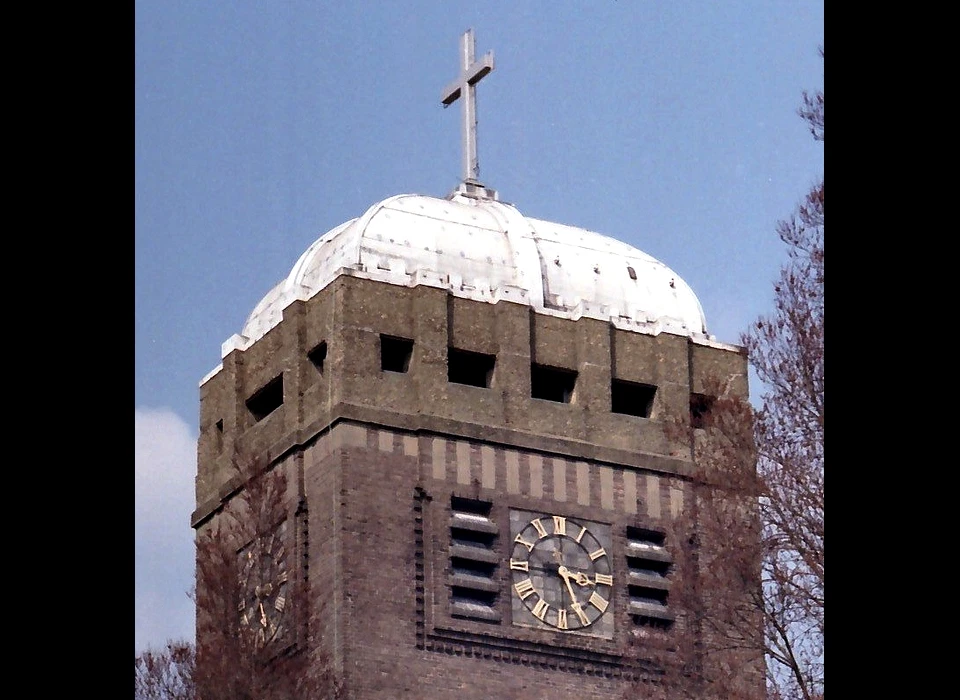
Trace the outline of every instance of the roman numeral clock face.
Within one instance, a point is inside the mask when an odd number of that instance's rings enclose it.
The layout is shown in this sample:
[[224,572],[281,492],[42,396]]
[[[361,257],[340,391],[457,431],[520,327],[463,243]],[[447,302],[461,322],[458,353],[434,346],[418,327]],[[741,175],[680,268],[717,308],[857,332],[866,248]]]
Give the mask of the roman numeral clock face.
[[510,513],[513,543],[509,563],[512,576],[513,622],[517,625],[612,638],[613,633],[613,616],[611,606],[613,581],[610,526],[551,514],[541,514],[514,511]]
[[247,635],[254,648],[260,650],[279,643],[287,637],[288,623],[290,578],[287,566],[286,521],[272,532],[256,540],[240,551],[240,585],[241,599],[238,605],[241,631]]

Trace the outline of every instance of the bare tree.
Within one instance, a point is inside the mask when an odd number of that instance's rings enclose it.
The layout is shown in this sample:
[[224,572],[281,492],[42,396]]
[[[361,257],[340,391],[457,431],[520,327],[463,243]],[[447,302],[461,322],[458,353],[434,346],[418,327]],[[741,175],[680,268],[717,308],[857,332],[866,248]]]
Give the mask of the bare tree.
[[[789,252],[774,290],[774,313],[761,318],[740,338],[763,385],[760,410],[729,394],[719,378],[707,392],[713,399],[697,419],[697,427],[678,425],[692,442],[695,468],[685,512],[673,525],[671,536],[676,553],[670,604],[679,611],[675,628],[664,634],[638,633],[630,653],[663,669],[661,681],[643,683],[643,697],[816,700],[824,694],[824,487],[824,366],[823,343],[824,189],[822,177],[810,190],[791,217],[778,223],[777,232]],[[805,95],[799,112],[817,141],[824,141],[823,91]]]
[[[696,429],[686,417],[667,427],[674,437],[684,436],[693,446],[695,468],[691,480],[685,485],[684,512],[667,525],[666,541],[674,555],[670,578],[669,605],[676,615],[675,623],[665,629],[642,627],[634,628],[628,654],[641,677],[625,694],[630,698],[653,698],[657,700],[712,699],[761,700],[766,697],[764,684],[762,599],[759,574],[762,555],[762,528],[757,502],[762,485],[753,466],[756,461],[751,405],[718,380],[704,386],[711,399],[709,409],[697,415]],[[656,670],[651,673],[641,671],[646,665]]]
[[[770,684],[779,698],[815,698],[823,695],[824,585],[824,306],[824,184],[821,178],[800,204],[792,217],[777,224],[778,235],[789,248],[788,260],[775,287],[775,313],[759,320],[742,341],[765,388],[762,407],[756,418],[757,467],[764,491],[760,503],[764,528],[763,588],[765,609],[766,652],[771,668]],[[806,93],[800,113],[819,142],[824,140],[824,99],[822,90],[812,96]]]
[[[823,297],[824,263],[824,188],[822,179],[810,191],[792,218],[778,225],[779,236],[790,248],[789,259],[775,288],[775,312],[771,317],[761,318],[743,340],[765,389],[762,407],[756,417],[757,468],[763,487],[760,503],[766,548],[763,566],[767,653],[772,666],[771,682],[782,698],[813,698],[823,694],[824,573],[824,354]],[[814,112],[805,116],[823,141],[823,95],[820,91]]]
[[[322,611],[310,604],[307,578],[297,565],[264,572],[270,558],[290,562],[304,554],[297,529],[305,506],[290,490],[282,465],[260,472],[255,465],[235,458],[237,482],[244,485],[197,535],[196,542],[196,565],[197,645],[178,641],[164,654],[149,652],[137,658],[137,700],[288,700],[305,697],[331,699],[341,698],[344,690],[320,647]],[[279,610],[288,614],[272,619]]]
[[[803,97],[803,104],[799,111],[800,116],[808,123],[812,134],[817,141],[823,141],[824,129],[824,106],[823,91],[820,90],[814,93],[810,93],[804,90]],[[820,47],[819,52],[821,59],[824,57],[823,47]]]
[[168,641],[163,649],[148,649],[135,659],[135,700],[195,700],[196,692],[194,680],[195,666],[195,646],[186,640]]

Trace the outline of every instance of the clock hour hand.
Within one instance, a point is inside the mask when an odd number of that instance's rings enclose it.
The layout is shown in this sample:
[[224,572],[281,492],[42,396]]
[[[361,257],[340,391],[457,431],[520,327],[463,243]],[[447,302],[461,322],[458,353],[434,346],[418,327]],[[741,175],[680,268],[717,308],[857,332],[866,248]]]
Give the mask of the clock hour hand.
[[595,586],[596,582],[591,580],[588,575],[581,572],[574,572],[570,571],[570,573],[577,583],[578,585],[583,586],[592,585],[590,586]]

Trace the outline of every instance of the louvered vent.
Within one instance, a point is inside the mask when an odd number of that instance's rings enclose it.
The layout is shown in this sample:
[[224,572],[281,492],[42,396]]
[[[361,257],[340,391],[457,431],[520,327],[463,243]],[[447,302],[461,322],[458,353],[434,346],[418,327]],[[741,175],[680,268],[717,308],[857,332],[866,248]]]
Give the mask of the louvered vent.
[[449,579],[451,608],[451,616],[499,623],[501,616],[497,608],[499,589],[496,579],[499,558],[496,548],[498,528],[490,516],[492,504],[484,501],[462,498],[454,496],[451,505],[450,536],[450,575]]
[[665,534],[656,531],[635,527],[627,527],[627,549],[629,612],[636,624],[661,628],[670,628],[675,617],[668,607],[668,597],[670,582],[667,577],[672,563],[672,557],[664,546]]

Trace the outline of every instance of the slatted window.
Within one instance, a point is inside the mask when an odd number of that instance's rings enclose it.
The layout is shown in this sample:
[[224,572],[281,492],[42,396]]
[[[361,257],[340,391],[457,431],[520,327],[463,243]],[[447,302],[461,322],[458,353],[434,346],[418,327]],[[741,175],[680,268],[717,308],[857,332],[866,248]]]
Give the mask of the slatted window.
[[451,500],[450,539],[450,568],[449,579],[451,616],[499,623],[501,616],[497,608],[499,587],[496,581],[497,568],[500,559],[497,549],[498,528],[490,516],[492,503],[453,496]]
[[661,628],[669,628],[676,618],[668,606],[670,583],[668,577],[672,564],[672,557],[664,546],[665,538],[664,533],[644,528],[627,527],[627,552],[629,613],[636,624]]

